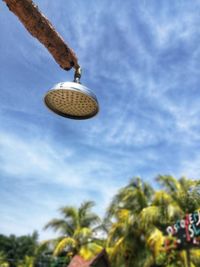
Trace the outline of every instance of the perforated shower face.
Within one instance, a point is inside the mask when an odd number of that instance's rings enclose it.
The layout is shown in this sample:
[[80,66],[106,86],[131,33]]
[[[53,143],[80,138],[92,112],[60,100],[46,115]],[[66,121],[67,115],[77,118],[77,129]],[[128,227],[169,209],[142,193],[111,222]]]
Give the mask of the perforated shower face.
[[44,100],[47,107],[57,114],[67,118],[78,119],[85,119],[90,118],[96,115],[99,109],[97,100],[95,95],[91,92],[84,86],[80,84],[72,82],[66,82],[64,83],[60,83],[54,86],[54,88],[48,92],[45,96]]

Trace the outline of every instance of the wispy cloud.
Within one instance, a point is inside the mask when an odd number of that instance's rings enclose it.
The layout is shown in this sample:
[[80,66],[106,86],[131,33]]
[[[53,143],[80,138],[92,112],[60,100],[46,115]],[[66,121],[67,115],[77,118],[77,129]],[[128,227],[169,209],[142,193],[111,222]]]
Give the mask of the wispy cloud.
[[[80,206],[80,202],[89,199],[95,200],[100,203],[97,207],[97,211],[103,215],[103,209],[108,203],[112,195],[118,187],[118,185],[108,181],[109,176],[111,169],[109,165],[96,160],[92,160],[84,155],[80,157],[76,155],[77,151],[67,148],[60,147],[48,140],[37,136],[28,139],[20,137],[10,133],[0,132],[0,168],[2,178],[6,177],[7,183],[14,187],[7,192],[4,192],[5,182],[1,179],[2,186],[1,217],[1,223],[4,231],[8,234],[11,229],[19,234],[36,229],[41,229],[41,225],[44,225],[52,216],[56,216],[56,211],[59,206],[76,204]],[[39,214],[44,214],[38,219],[34,220],[30,218],[30,211],[36,219]],[[42,237],[47,236],[42,232]]]

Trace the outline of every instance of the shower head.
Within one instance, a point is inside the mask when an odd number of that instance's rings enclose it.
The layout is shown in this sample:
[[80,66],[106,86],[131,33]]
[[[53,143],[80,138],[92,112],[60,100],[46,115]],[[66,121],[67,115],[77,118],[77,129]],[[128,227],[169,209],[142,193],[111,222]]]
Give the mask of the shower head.
[[81,120],[90,118],[96,115],[99,111],[99,107],[97,99],[95,95],[86,87],[79,83],[80,76],[77,77],[76,72],[75,74],[74,82],[62,82],[57,84],[49,91],[47,93],[44,98],[44,101],[46,105],[50,110],[59,115],[68,118]]

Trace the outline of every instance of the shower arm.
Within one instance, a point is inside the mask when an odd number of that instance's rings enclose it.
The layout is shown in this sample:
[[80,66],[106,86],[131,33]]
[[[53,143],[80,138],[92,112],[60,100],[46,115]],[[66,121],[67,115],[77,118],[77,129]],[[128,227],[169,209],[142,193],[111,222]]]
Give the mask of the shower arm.
[[82,70],[81,67],[79,67],[75,70],[74,75],[74,82],[81,84],[80,83],[80,79],[82,74]]

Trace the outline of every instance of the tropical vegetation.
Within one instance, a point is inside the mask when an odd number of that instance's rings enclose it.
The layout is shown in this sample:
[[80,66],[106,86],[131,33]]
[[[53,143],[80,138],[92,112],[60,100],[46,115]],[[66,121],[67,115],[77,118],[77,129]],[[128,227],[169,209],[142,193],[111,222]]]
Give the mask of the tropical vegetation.
[[172,236],[167,236],[166,231],[167,227],[184,218],[186,214],[192,213],[200,209],[200,181],[189,179],[184,177],[177,179],[171,176],[163,176],[159,175],[156,179],[153,185],[137,177],[132,179],[126,186],[122,188],[115,194],[102,219],[92,210],[94,207],[94,202],[90,201],[83,202],[79,207],[69,206],[69,205],[59,208],[60,218],[54,218],[45,225],[45,229],[51,228],[57,232],[57,237],[39,243],[38,236],[36,232],[29,236],[17,237],[13,235],[7,237],[0,234],[0,267],[8,267],[67,266],[73,256],[80,255],[86,259],[90,259],[99,253],[104,247],[107,251],[112,267],[186,267],[200,267],[200,246],[180,249],[174,244],[178,241]]

